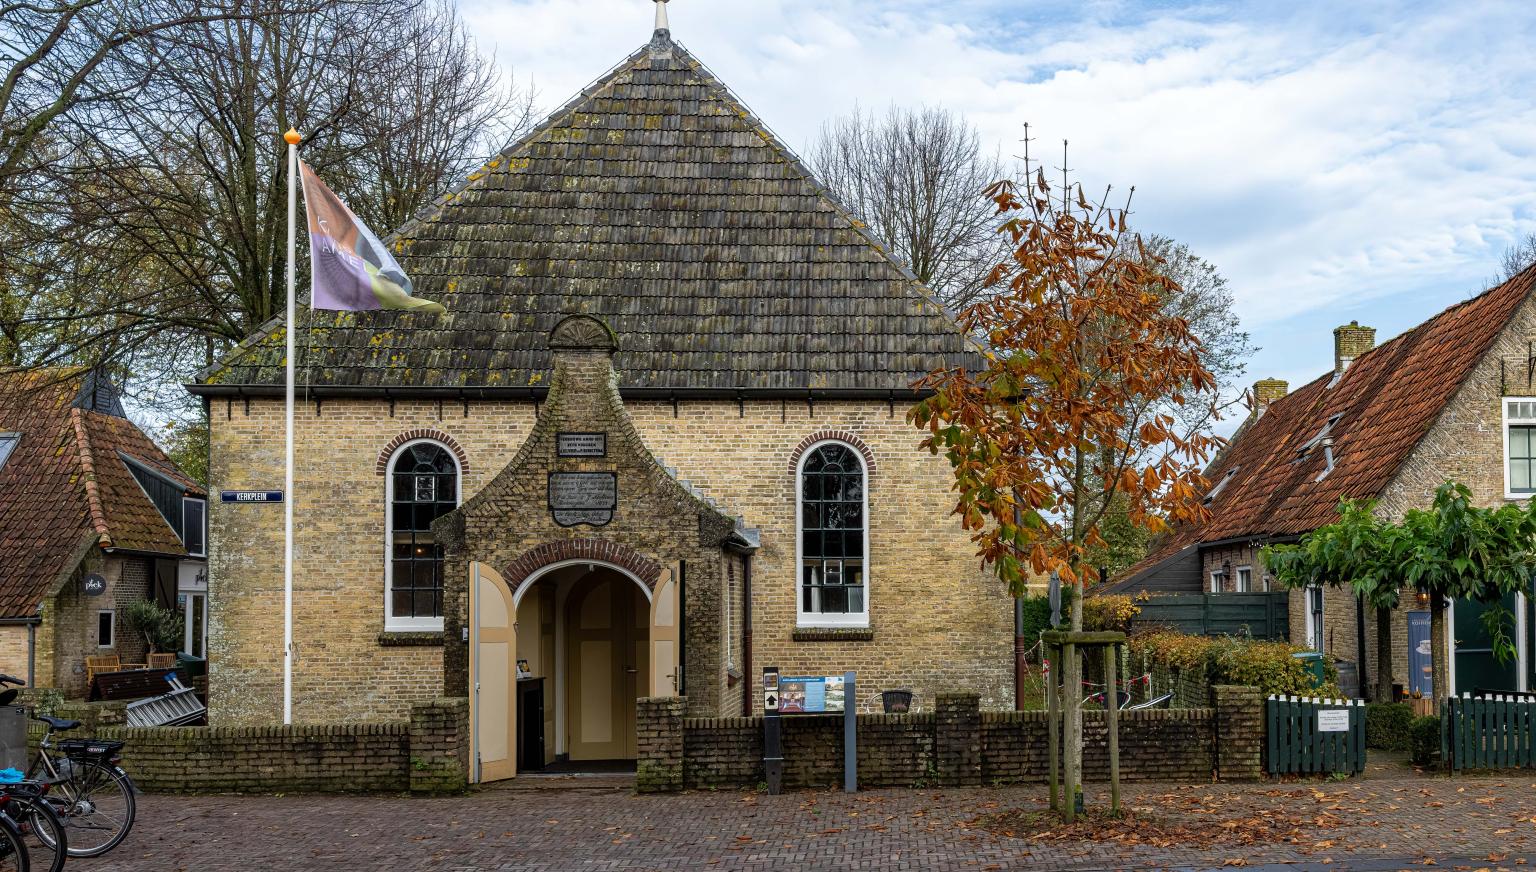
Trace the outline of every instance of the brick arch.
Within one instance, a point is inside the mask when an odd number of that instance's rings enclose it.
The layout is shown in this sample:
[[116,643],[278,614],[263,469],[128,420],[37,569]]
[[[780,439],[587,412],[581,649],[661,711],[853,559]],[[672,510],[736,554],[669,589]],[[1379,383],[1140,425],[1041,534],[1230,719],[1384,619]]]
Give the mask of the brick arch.
[[529,576],[552,564],[568,561],[588,560],[615,565],[634,575],[654,593],[662,571],[662,566],[634,549],[619,542],[604,539],[583,538],[557,540],[538,545],[524,553],[505,567],[501,575],[512,591],[516,591]]
[[857,450],[863,458],[866,468],[866,474],[871,477],[875,474],[877,467],[874,452],[860,437],[851,431],[827,429],[815,432],[804,438],[793,451],[789,461],[789,471],[792,476],[798,472],[800,461],[806,451],[816,444],[825,441],[837,441],[845,443]]
[[376,465],[376,474],[382,476],[387,473],[390,459],[398,449],[407,443],[418,440],[431,440],[442,444],[453,453],[459,465],[461,475],[470,471],[466,452],[453,436],[439,430],[424,428],[406,431],[394,437],[379,454]]

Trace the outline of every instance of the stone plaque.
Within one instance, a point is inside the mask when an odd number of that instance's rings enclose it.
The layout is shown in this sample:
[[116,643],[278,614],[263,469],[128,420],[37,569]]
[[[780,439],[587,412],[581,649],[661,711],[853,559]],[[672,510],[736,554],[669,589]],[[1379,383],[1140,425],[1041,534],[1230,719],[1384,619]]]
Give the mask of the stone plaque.
[[557,456],[562,457],[606,457],[606,432],[559,432],[557,436]]
[[603,526],[611,522],[617,506],[617,474],[612,472],[553,472],[548,475],[548,504],[556,523],[566,527],[580,525]]

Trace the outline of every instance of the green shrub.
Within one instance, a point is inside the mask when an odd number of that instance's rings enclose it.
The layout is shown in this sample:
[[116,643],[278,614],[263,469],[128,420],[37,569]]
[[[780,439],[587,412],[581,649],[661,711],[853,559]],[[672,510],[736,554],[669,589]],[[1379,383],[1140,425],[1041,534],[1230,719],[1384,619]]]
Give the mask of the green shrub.
[[1307,649],[1285,643],[1256,640],[1245,637],[1211,637],[1193,636],[1170,630],[1154,630],[1131,637],[1129,646],[1132,653],[1146,658],[1149,662],[1179,669],[1205,669],[1210,685],[1241,685],[1257,687],[1264,695],[1281,694],[1334,697],[1341,696],[1337,683],[1337,671],[1329,664],[1325,670],[1327,679],[1322,687],[1315,687],[1313,677],[1305,662],[1291,656]]
[[1030,596],[1021,598],[1022,606],[1022,625],[1020,634],[1032,644],[1042,632],[1050,628],[1050,617],[1051,613],[1048,596]]
[[1112,631],[1129,632],[1133,620],[1141,611],[1130,596],[1122,595],[1090,595],[1084,600],[1083,613],[1083,623],[1085,631]]
[[1412,707],[1407,703],[1369,703],[1366,707],[1366,743],[1368,748],[1399,752],[1411,751],[1411,725],[1413,720]]
[[122,608],[122,616],[126,626],[141,636],[152,651],[165,652],[175,652],[179,649],[183,640],[183,618],[178,612],[161,606],[152,600],[133,600]]
[[1413,719],[1410,726],[1410,752],[1412,764],[1420,766],[1428,766],[1434,763],[1441,747],[1441,728],[1440,719],[1436,716],[1424,716]]

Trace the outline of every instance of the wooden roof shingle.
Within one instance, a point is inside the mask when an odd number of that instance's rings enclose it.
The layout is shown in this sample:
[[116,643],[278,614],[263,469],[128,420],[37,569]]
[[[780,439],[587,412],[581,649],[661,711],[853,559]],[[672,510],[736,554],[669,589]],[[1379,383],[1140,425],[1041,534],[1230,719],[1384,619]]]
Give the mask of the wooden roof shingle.
[[[389,238],[420,296],[443,303],[447,313],[302,311],[297,326],[299,380],[313,388],[381,392],[385,389],[532,389],[547,384],[551,366],[545,336],[563,315],[581,311],[605,320],[621,338],[616,364],[624,391],[907,391],[913,380],[940,366],[975,363],[972,349],[952,320],[912,276],[894,261],[721,82],[679,45],[661,34]],[[283,384],[283,326],[276,321],[231,352],[190,390],[204,394]]]

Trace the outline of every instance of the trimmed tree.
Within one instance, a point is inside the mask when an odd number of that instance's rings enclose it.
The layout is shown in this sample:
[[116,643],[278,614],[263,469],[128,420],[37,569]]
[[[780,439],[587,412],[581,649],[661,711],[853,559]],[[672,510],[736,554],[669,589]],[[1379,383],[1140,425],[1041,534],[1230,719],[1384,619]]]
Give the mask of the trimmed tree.
[[[1066,182],[1054,191],[1040,169],[1030,170],[1026,154],[1025,185],[1001,181],[987,191],[998,210],[1012,252],[986,276],[987,293],[961,315],[961,326],[982,344],[985,365],[978,373],[959,368],[935,371],[917,385],[933,392],[909,413],[910,422],[927,432],[923,446],[946,457],[956,472],[957,513],[977,544],[979,555],[1016,596],[1023,593],[1028,575],[1054,572],[1076,589],[1069,618],[1073,630],[1083,629],[1082,594],[1098,573],[1087,558],[1106,544],[1100,528],[1109,512],[1120,513],[1127,523],[1156,533],[1174,522],[1198,522],[1205,514],[1199,498],[1207,484],[1198,472],[1217,442],[1203,425],[1182,426],[1177,411],[1194,403],[1216,408],[1216,382],[1202,361],[1203,347],[1185,319],[1170,314],[1162,303],[1180,289],[1126,227],[1127,209],[1087,200],[1080,186]],[[1064,697],[1066,765],[1081,768],[1082,725],[1078,694],[1067,692]],[[1068,662],[1061,671],[1067,689],[1081,681],[1081,662]]]
[[1390,702],[1393,681],[1392,614],[1400,599],[1399,591],[1407,583],[1403,569],[1404,534],[1401,528],[1377,517],[1374,502],[1345,501],[1338,506],[1339,520],[1303,536],[1298,543],[1265,547],[1260,556],[1276,579],[1290,589],[1304,589],[1325,584],[1336,587],[1347,587],[1359,600],[1375,611],[1377,643],[1376,686],[1374,697],[1377,702]]

